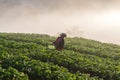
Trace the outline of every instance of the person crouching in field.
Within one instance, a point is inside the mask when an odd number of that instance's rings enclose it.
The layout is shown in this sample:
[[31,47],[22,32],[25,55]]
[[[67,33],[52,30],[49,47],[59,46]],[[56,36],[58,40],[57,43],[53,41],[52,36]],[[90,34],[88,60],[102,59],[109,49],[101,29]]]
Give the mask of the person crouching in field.
[[68,36],[64,33],[61,33],[59,37],[57,38],[55,42],[53,42],[54,46],[55,46],[56,50],[61,51],[64,47],[64,42],[65,44],[64,37]]

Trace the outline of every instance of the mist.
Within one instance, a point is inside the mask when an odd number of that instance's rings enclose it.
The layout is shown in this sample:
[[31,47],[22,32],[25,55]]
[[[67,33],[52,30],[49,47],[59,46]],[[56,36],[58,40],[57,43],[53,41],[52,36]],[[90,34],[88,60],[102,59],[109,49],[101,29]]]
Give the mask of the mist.
[[55,36],[59,33],[63,32],[67,33],[68,37],[82,37],[86,38],[100,41],[110,43],[120,44],[120,36],[119,38],[120,33],[119,28],[120,30],[120,4],[118,0],[0,0],[0,32],[8,32],[27,33],[31,33],[48,34],[54,36]]

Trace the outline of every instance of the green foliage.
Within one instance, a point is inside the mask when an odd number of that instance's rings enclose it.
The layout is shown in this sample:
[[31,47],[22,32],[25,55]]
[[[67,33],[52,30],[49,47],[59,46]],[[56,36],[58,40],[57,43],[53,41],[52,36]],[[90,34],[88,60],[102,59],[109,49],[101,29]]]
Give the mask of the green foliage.
[[17,33],[0,33],[0,80],[103,80],[101,79],[108,80],[120,80],[120,46],[118,45],[103,43],[97,41],[89,40],[81,38],[66,38],[66,41],[65,48],[62,52],[54,50],[53,46],[51,46],[53,41],[55,40],[55,37],[51,37],[47,35],[33,34],[27,34],[21,33],[23,34]]
[[0,68],[0,80],[28,80],[28,76],[22,72],[20,72],[14,68],[10,67],[7,69]]
[[[50,63],[44,63],[38,60],[36,60],[32,59],[32,60],[25,56],[20,55],[18,56],[11,56],[10,58],[6,58],[3,62],[2,67],[7,68],[11,67],[10,66],[15,68],[22,72],[27,73],[30,78],[36,80],[40,79],[45,80],[80,80],[84,78],[86,76],[86,79],[93,79],[88,76],[87,75],[82,76],[70,73],[66,68],[60,67],[56,65],[54,65]],[[98,80],[97,78],[94,80]]]

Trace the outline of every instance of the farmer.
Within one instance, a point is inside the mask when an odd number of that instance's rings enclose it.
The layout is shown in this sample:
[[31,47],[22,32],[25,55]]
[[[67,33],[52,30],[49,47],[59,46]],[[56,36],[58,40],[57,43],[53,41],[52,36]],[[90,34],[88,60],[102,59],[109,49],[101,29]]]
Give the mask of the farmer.
[[53,42],[54,46],[55,46],[56,50],[61,51],[64,47],[64,42],[65,44],[64,39],[64,37],[68,36],[64,33],[61,33],[59,37],[57,38],[55,42]]

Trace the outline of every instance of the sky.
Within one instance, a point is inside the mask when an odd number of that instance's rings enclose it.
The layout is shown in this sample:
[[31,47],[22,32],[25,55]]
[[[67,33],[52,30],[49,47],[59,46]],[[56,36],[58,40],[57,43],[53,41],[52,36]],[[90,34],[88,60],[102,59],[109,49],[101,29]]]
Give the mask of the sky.
[[91,39],[103,42],[111,43],[120,44],[120,36],[119,38],[120,32],[120,0],[0,0],[0,32],[7,32],[26,33],[31,33],[48,34],[54,36],[58,35],[59,33],[64,32],[70,37],[83,37],[89,39]]

